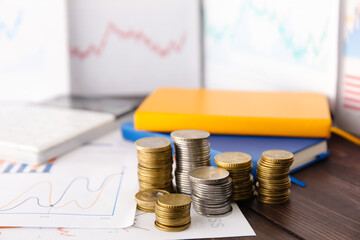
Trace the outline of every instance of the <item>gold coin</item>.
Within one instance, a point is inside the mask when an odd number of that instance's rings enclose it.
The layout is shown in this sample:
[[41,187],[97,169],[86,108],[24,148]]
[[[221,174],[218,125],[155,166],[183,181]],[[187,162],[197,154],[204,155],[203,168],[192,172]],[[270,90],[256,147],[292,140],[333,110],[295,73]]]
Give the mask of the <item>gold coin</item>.
[[191,204],[187,204],[189,205],[181,209],[173,209],[165,207],[160,206],[157,202],[155,206],[156,211],[163,215],[168,215],[175,216],[173,215],[182,216],[187,214],[191,214],[190,213]]
[[185,211],[180,211],[172,212],[161,210],[157,206],[159,205],[156,205],[154,209],[155,209],[156,215],[163,218],[182,218],[190,216],[190,208]]
[[248,154],[240,152],[224,152],[216,155],[214,158],[215,163],[220,167],[226,168],[237,168],[246,167],[250,165],[251,165],[251,156]]
[[136,149],[140,151],[147,152],[158,152],[165,151],[171,149],[171,145],[169,140],[164,138],[158,137],[146,137],[144,138],[138,139],[135,143]]
[[151,189],[149,190],[141,191],[136,194],[135,197],[136,202],[142,206],[148,206],[155,207],[156,202],[159,197],[170,193],[164,190],[156,189]]
[[293,153],[289,152],[290,151],[280,150],[267,150],[262,153],[262,158],[268,161],[275,162],[273,163],[280,162],[284,162],[292,160],[294,157]]
[[[143,186],[140,184],[139,185],[139,190],[141,191],[153,189],[159,189],[159,187]],[[162,187],[161,190],[164,190],[169,192],[170,193],[174,192],[175,190],[174,186],[170,185],[164,187]]]
[[160,230],[162,231],[173,232],[182,231],[186,229],[190,226],[191,222],[188,223],[188,224],[181,226],[174,227],[168,226],[167,226],[160,224],[156,221],[155,222],[155,227]]
[[156,221],[161,224],[168,226],[173,226],[173,227],[177,226],[181,226],[187,224],[191,221],[191,219],[190,215],[189,215],[185,217],[179,218],[181,217],[172,218],[162,217],[157,214],[156,215]]
[[166,194],[168,195],[164,195],[158,198],[157,203],[159,205],[166,208],[175,209],[183,209],[188,207],[191,203],[191,198],[188,196],[184,194]]
[[172,153],[171,151],[163,152],[152,152],[154,153],[139,151],[137,153],[137,157],[141,160],[145,160],[143,161],[150,160],[167,160],[172,158]]
[[263,198],[259,196],[257,198],[258,202],[259,201],[266,204],[281,204],[286,202],[290,199],[288,198],[280,199],[276,200],[272,199]]
[[155,212],[155,207],[144,207],[138,204],[137,207],[138,209],[144,212],[153,213]]

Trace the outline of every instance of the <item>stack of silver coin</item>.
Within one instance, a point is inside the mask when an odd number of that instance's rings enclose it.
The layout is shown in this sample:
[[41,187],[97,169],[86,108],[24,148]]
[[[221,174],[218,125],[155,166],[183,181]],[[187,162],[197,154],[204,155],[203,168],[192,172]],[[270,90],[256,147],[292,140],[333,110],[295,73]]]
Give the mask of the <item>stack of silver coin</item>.
[[229,172],[225,169],[216,167],[201,167],[193,170],[189,173],[189,179],[191,180],[193,189],[191,195],[193,202],[193,206],[196,212],[202,215],[209,216],[217,216],[226,214],[232,211],[231,203],[232,189],[232,180],[229,176]]
[[209,139],[210,135],[208,132],[200,130],[179,130],[171,133],[171,137],[173,141],[175,150],[176,166],[175,176],[176,178],[176,184],[177,192],[190,195],[192,188],[191,183],[189,179],[189,172],[194,169],[198,167],[205,166],[210,166],[210,146]]

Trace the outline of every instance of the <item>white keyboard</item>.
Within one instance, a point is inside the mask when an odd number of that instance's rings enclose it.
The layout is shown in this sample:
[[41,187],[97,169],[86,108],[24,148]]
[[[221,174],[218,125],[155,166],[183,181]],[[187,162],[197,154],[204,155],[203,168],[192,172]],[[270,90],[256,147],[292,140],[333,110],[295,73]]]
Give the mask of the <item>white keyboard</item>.
[[20,107],[10,107],[0,109],[0,158],[9,161],[25,162],[31,164],[37,164],[58,156],[67,151],[97,137],[104,133],[107,128],[110,128],[111,124],[115,122],[115,116],[111,114],[96,112],[55,107],[39,105],[28,105]]

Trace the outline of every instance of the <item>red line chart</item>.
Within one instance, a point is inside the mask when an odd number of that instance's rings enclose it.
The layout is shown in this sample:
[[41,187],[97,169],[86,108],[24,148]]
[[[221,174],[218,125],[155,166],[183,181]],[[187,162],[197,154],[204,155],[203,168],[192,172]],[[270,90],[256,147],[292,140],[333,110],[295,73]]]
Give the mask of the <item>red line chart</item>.
[[88,58],[93,55],[94,56],[101,56],[105,50],[108,44],[109,39],[112,35],[122,40],[133,40],[140,43],[144,44],[149,50],[160,57],[166,57],[172,53],[179,53],[183,48],[186,42],[186,35],[184,32],[177,41],[170,40],[166,46],[161,46],[156,43],[149,37],[141,31],[129,30],[124,30],[120,28],[114,23],[110,22],[107,26],[101,39],[98,44],[90,44],[87,48],[83,49],[76,47],[71,47],[70,52],[71,56],[75,57],[82,60]]

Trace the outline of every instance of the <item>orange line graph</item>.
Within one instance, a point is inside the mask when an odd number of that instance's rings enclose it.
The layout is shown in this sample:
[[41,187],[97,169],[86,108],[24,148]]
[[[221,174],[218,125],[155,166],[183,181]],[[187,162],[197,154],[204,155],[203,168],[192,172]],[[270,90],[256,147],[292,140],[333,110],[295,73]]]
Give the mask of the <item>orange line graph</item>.
[[55,202],[54,204],[52,200],[53,189],[53,185],[51,181],[43,180],[45,181],[40,181],[34,184],[28,188],[23,192],[5,204],[1,206],[0,205],[0,210],[1,210],[9,206],[15,202],[33,189],[38,186],[42,184],[47,184],[49,187],[49,200],[48,198],[49,206],[53,209],[59,209],[64,207],[72,203],[75,203],[78,208],[83,209],[89,209],[93,207],[98,201],[103,193],[106,187],[112,179],[113,178],[119,174],[115,174],[110,176],[105,180],[105,181],[98,194],[96,198],[90,205],[86,206],[81,206],[78,201],[74,199],[67,202],[60,206],[55,206]]
[[0,210],[5,208],[12,204],[13,203],[17,200],[19,199],[27,193],[31,191],[34,188],[39,185],[43,183],[45,183],[49,184],[50,188],[49,195],[49,202],[51,202],[52,187],[52,183],[49,181],[42,181],[38,182],[34,184],[22,193],[20,194],[12,200],[2,206],[0,206]]
[[64,207],[72,203],[73,201],[77,206],[78,208],[83,209],[89,209],[95,205],[99,199],[103,192],[105,188],[108,185],[109,181],[116,175],[112,175],[114,176],[109,177],[104,184],[96,198],[89,206],[85,207],[84,207],[79,204],[77,200],[71,200],[68,202],[58,207],[53,206],[52,208],[55,209],[59,209]]
[[70,54],[74,57],[81,59],[85,59],[93,55],[98,56],[102,55],[104,51],[107,46],[109,38],[113,35],[120,39],[129,40],[133,40],[141,43],[145,45],[148,49],[161,57],[165,57],[174,52],[180,52],[182,49],[186,41],[186,33],[182,34],[182,35],[178,41],[170,41],[167,45],[162,47],[154,42],[151,38],[141,31],[127,30],[123,30],[118,27],[115,23],[110,22],[107,26],[99,43],[97,44],[90,44],[87,48],[82,50],[77,47],[72,47],[70,50]]

